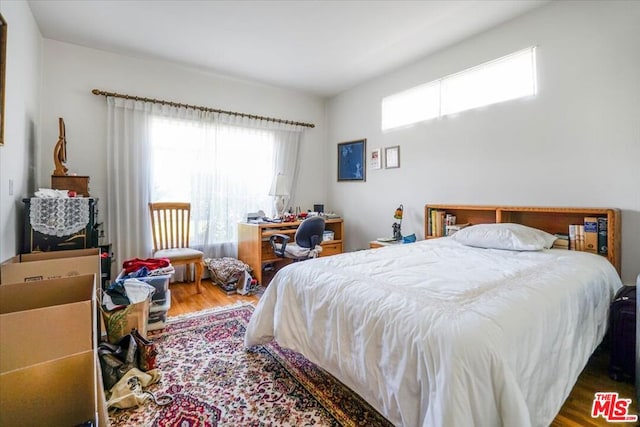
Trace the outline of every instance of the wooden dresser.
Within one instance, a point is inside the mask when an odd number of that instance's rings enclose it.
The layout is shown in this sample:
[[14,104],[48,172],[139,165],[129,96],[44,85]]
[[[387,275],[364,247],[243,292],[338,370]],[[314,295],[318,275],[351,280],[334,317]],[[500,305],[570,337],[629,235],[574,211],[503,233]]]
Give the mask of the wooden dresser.
[[[279,234],[291,235],[292,241],[300,222],[268,223],[254,224],[241,222],[238,226],[238,258],[252,268],[252,275],[261,285],[266,286],[278,269],[293,261],[279,257],[274,254],[269,242],[270,235]],[[320,256],[328,256],[343,253],[343,219],[327,219],[325,223],[325,231],[333,231],[333,240],[326,240],[321,243],[323,249]]]

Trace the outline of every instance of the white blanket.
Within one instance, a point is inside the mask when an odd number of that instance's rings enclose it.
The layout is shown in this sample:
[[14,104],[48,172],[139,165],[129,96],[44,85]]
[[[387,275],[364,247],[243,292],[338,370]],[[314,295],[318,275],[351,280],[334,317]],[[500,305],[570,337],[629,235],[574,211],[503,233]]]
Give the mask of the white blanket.
[[615,292],[622,284],[613,266],[602,256],[566,250],[523,252],[472,248],[444,238],[355,252],[291,264],[278,272],[268,287],[250,321],[245,338],[246,347],[264,343],[274,338],[282,346],[296,350],[332,374],[365,399],[397,426],[547,426],[557,414],[590,356],[603,337],[606,329],[609,304]]

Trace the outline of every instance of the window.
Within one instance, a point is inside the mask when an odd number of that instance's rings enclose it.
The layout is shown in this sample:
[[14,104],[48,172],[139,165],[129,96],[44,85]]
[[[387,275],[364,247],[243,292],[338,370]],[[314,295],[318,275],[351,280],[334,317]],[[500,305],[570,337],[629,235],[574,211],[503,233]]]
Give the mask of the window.
[[433,118],[514,99],[537,94],[536,78],[535,47],[531,47],[490,62],[450,75],[429,83],[386,97],[382,101],[382,129],[386,130],[415,123]]
[[[273,175],[274,131],[248,128],[181,119],[154,116],[150,122],[151,182],[151,201],[186,201],[192,203],[190,239],[192,246],[204,249],[207,254],[215,254],[221,251],[230,256],[229,245],[235,245],[238,222],[246,219],[246,214],[271,207],[273,200],[268,194]],[[225,243],[227,248],[216,248]]]
[[530,48],[482,65],[442,78],[442,114],[446,115],[514,99],[535,95],[536,91],[535,64],[535,48]]
[[399,127],[440,116],[439,90],[440,92],[439,81],[430,83],[425,84],[391,96],[384,98],[382,102],[382,126],[383,130]]

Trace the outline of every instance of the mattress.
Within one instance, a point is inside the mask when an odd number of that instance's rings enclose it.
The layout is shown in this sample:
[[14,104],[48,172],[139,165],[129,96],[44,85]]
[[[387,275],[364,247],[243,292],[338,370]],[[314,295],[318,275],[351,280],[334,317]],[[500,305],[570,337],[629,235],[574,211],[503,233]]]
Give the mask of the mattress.
[[278,272],[261,298],[248,326],[244,343],[248,347],[275,339],[281,346],[297,351],[333,375],[361,396],[394,424],[400,426],[452,426],[457,425],[494,426],[548,426],[555,417],[592,353],[605,334],[610,301],[621,283],[614,267],[602,256],[581,252],[557,249],[523,252],[467,247],[446,237],[407,244],[353,252],[291,264]]

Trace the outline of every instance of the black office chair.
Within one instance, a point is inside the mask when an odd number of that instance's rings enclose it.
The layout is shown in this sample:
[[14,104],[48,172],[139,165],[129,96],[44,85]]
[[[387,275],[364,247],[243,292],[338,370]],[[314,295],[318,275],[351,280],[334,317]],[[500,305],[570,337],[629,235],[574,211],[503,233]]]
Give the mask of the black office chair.
[[322,250],[321,244],[325,227],[325,221],[323,217],[315,216],[306,219],[301,223],[296,231],[294,238],[295,243],[289,243],[290,236],[279,234],[272,235],[270,238],[270,243],[275,254],[280,257],[293,259],[295,261],[299,261],[317,257]]

